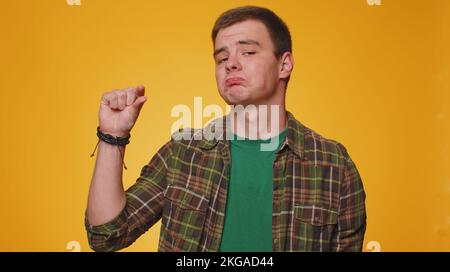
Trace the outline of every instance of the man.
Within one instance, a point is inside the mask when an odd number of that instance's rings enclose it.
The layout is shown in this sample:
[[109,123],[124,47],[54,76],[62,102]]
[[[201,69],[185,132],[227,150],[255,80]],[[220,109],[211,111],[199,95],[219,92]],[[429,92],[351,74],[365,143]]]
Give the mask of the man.
[[[217,84],[221,97],[229,104],[238,108],[223,118],[218,119],[203,130],[186,130],[174,135],[143,168],[135,184],[125,192],[122,185],[122,163],[128,136],[146,99],[143,86],[110,92],[103,95],[99,115],[99,135],[98,154],[90,189],[86,218],[86,226],[90,247],[97,251],[112,251],[127,247],[162,217],[162,222],[159,245],[159,251],[361,251],[366,226],[365,191],[356,167],[342,144],[325,138],[300,123],[285,107],[285,92],[294,65],[289,30],[282,20],[269,9],[248,6],[230,10],[218,17],[212,32]],[[104,133],[121,139],[122,144],[103,138]],[[261,146],[275,141],[275,148],[262,150]],[[271,127],[270,133],[266,129],[267,125]],[[199,133],[206,136],[198,139]]]

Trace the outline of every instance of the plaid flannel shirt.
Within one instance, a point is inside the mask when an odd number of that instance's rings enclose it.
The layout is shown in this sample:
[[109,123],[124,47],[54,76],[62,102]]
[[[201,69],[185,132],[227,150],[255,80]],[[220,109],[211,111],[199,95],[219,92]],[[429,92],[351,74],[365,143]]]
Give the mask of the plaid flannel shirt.
[[[189,130],[190,139],[178,139],[181,135],[186,136],[187,129],[182,131],[159,149],[147,165],[142,168],[139,178],[126,192],[127,205],[116,218],[105,224],[96,226],[90,225],[86,217],[85,223],[90,247],[96,251],[115,251],[127,247],[159,220],[162,219],[158,251],[219,251],[223,228],[230,170],[230,144],[225,135],[228,115],[214,121],[221,121],[220,126],[213,122],[203,129]],[[276,153],[273,166],[274,172],[274,184],[272,212],[272,231],[273,251],[361,251],[366,227],[365,191],[357,169],[343,145],[338,142],[323,137],[300,123],[291,113],[287,112],[288,126],[285,139]],[[205,133],[202,139],[195,138],[200,133]]]

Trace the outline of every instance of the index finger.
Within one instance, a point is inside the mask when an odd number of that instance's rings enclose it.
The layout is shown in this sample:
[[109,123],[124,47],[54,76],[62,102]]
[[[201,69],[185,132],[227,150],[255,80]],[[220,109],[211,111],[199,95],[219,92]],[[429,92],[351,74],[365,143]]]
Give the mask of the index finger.
[[143,96],[145,93],[145,87],[142,85],[137,86],[134,90],[134,92],[137,98],[138,97]]

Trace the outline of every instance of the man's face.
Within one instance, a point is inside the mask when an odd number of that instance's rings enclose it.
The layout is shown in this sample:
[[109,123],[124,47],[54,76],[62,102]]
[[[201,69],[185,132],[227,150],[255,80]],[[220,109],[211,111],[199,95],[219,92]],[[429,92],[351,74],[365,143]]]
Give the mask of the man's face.
[[240,104],[245,106],[251,104],[259,105],[262,104],[267,104],[274,100],[274,96],[280,96],[276,93],[279,80],[279,73],[280,61],[275,57],[273,44],[267,29],[262,22],[254,20],[247,20],[220,30],[217,35],[215,42],[214,55],[216,66],[216,80],[220,95],[229,105],[235,105]]

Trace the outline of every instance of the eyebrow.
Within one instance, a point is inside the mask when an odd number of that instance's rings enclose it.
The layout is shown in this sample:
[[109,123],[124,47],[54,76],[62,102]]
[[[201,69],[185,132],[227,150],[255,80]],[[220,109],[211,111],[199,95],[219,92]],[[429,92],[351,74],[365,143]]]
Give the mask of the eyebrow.
[[[260,43],[258,41],[247,39],[249,40],[240,40],[235,43],[237,44],[252,45],[256,45],[260,47],[261,47]],[[218,54],[228,49],[228,47],[226,46],[219,48],[215,50],[213,55],[214,57]]]

